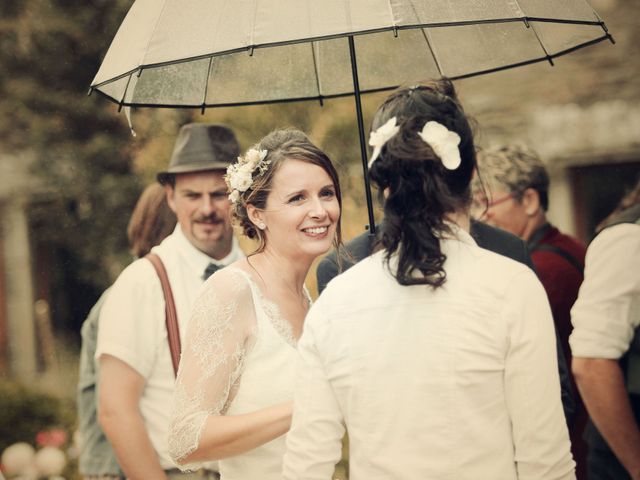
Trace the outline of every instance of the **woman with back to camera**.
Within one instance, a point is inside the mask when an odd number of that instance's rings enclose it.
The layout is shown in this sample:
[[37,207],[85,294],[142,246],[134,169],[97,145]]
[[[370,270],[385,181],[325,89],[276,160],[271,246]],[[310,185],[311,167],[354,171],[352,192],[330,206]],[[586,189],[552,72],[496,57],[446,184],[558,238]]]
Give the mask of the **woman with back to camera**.
[[345,425],[349,434],[351,479],[574,479],[575,475],[561,403],[553,323],[545,291],[530,268],[477,246],[469,233],[470,182],[476,161],[472,131],[451,82],[447,79],[403,89],[391,94],[375,114],[370,143],[374,147],[369,174],[384,196],[384,221],[379,239],[380,250],[330,282],[309,313],[298,349],[301,358],[295,390],[293,419],[284,462],[284,479],[330,479],[339,454]]
[[193,310],[176,384],[175,403],[169,443],[171,457],[185,469],[197,468],[203,461],[219,459],[222,480],[244,479],[280,479],[285,435],[290,425],[297,342],[311,300],[303,283],[313,260],[340,243],[340,220],[341,198],[337,174],[328,157],[298,130],[281,130],[270,133],[229,168],[227,177],[236,218],[246,235],[259,241],[259,247],[255,253],[217,272],[206,282]]

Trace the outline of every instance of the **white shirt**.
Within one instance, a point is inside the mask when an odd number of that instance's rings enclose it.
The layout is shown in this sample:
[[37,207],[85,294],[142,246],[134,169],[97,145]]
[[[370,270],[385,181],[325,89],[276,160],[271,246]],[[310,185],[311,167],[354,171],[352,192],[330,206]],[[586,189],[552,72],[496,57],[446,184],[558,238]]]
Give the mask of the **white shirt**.
[[447,280],[443,287],[434,290],[427,286],[400,286],[387,270],[382,251],[366,259],[332,281],[309,312],[298,347],[299,359],[292,426],[288,434],[283,475],[285,479],[330,479],[335,463],[339,460],[344,421],[349,434],[350,476],[352,480],[397,479],[492,479],[576,479],[562,407],[552,315],[544,289],[533,273],[525,266],[478,247],[467,233],[457,228],[458,240],[442,240]]
[[569,340],[573,357],[618,359],[628,350],[636,329],[640,323],[640,225],[632,224],[620,224],[605,229],[595,237],[588,248],[585,261],[585,273],[578,297],[571,311],[573,330]]
[[[151,442],[159,457],[161,466],[166,469],[175,467],[168,454],[167,437],[175,380],[165,324],[165,301],[160,281],[152,264],[147,259],[139,259],[127,267],[118,278],[112,287],[100,314],[96,358],[104,354],[109,354],[125,362],[145,378],[145,387],[140,400],[140,408]],[[193,303],[203,283],[203,273],[210,262],[226,265],[244,256],[235,239],[230,254],[218,262],[196,248],[186,239],[178,223],[174,232],[152,251],[160,256],[167,271],[174,298],[182,342],[185,334]]]

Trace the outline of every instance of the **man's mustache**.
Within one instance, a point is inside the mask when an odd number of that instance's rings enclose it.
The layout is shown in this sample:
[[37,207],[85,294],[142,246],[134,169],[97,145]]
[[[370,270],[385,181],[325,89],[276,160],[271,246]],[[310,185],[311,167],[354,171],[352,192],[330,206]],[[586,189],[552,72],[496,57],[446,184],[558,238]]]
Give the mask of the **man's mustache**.
[[213,215],[202,216],[195,219],[194,221],[198,223],[215,223],[215,224],[224,222],[224,219],[223,219],[219,216],[215,214],[211,214]]

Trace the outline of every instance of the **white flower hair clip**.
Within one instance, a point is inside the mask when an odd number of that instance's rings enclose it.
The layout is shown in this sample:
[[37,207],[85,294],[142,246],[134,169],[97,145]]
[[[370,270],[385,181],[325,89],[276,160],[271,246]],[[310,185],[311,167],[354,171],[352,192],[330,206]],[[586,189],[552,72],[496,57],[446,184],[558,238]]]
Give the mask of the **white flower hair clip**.
[[265,161],[268,151],[262,149],[260,150],[252,148],[247,151],[244,156],[239,156],[237,162],[228,166],[225,179],[230,192],[229,199],[234,205],[240,200],[240,194],[245,192],[252,186],[254,179],[254,173],[257,170],[256,178],[265,173],[271,161],[269,160]]
[[433,150],[440,159],[444,167],[449,170],[455,170],[461,165],[461,158],[458,146],[461,140],[458,134],[448,129],[443,125],[434,121],[428,121],[418,134],[424,142],[431,146]]
[[368,165],[369,169],[380,154],[382,149],[389,139],[391,139],[401,129],[397,123],[397,118],[394,116],[376,130],[370,133],[369,144],[374,150]]

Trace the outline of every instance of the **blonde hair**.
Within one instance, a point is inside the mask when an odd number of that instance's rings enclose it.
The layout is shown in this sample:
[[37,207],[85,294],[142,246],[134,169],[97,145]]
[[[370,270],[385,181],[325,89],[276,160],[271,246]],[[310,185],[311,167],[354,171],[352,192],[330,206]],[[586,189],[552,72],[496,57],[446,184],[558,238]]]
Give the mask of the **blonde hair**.
[[542,208],[546,211],[548,207],[549,176],[543,162],[535,152],[527,147],[520,145],[508,145],[500,147],[477,151],[477,166],[478,174],[474,179],[472,187],[474,192],[484,191],[482,183],[486,181],[490,190],[494,187],[502,186],[512,194],[517,201],[521,200],[523,192],[528,188],[532,188],[538,192]]

